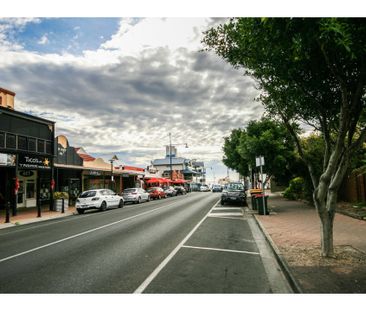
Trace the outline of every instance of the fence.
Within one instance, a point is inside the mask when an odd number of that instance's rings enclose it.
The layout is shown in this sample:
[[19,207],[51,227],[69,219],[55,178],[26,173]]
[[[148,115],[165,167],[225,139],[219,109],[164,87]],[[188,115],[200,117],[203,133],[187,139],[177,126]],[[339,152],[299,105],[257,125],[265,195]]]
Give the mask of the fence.
[[343,201],[350,202],[366,202],[366,173],[361,173],[355,172],[345,178],[343,182],[339,191],[339,199]]

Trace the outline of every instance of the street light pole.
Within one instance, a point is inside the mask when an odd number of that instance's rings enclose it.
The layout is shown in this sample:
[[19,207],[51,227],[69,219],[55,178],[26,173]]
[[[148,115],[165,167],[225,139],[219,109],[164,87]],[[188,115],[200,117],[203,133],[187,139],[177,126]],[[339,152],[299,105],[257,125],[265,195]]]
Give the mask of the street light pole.
[[169,133],[169,151],[170,167],[170,179],[173,180],[172,162],[172,146],[171,137],[171,133]]
[[111,164],[111,190],[113,190],[112,182],[114,181],[113,174],[113,165],[114,161],[118,160],[118,157],[115,155],[109,160]]

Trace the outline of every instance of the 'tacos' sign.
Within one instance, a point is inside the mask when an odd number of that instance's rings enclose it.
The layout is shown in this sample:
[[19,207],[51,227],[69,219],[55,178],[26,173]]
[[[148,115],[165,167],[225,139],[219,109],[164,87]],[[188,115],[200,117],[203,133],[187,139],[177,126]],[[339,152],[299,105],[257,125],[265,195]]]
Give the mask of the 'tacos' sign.
[[51,163],[49,158],[47,157],[39,156],[35,156],[19,155],[18,164],[18,168],[21,169],[50,169],[51,167]]

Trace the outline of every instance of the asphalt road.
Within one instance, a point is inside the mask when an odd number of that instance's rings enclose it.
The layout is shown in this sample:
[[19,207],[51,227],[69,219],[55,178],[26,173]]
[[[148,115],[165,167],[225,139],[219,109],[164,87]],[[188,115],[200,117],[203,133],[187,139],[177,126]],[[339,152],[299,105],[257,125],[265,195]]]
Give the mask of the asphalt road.
[[218,206],[219,194],[207,193],[191,193],[187,195],[135,205],[127,205],[122,209],[109,210],[105,212],[88,212],[83,215],[76,215],[54,220],[0,230],[0,293],[207,293],[286,292],[290,291],[272,261],[268,261],[269,255],[263,253],[263,238],[259,236],[251,221],[235,212],[242,209],[228,206],[222,215],[223,209]]

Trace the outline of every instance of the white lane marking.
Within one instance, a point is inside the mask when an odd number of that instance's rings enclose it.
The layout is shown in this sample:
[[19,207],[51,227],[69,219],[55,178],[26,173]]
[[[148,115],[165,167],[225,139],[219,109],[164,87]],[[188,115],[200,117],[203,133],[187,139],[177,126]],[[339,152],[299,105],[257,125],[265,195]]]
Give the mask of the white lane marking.
[[230,217],[222,216],[224,217],[217,215],[219,216],[213,216],[209,215],[208,217],[210,218],[225,219],[237,220],[242,221],[247,221],[247,219],[244,219],[241,214],[240,217],[236,216]]
[[160,209],[168,207],[176,204],[176,201],[175,203],[168,205],[162,206],[149,211],[123,219],[114,222],[95,228],[67,237],[63,239],[57,240],[53,242],[34,248],[14,255],[4,258],[0,259],[0,263],[20,256],[51,246],[57,244],[73,239],[77,237],[85,235],[89,233],[103,229],[114,225],[120,223],[148,214]]
[[184,244],[193,234],[204,221],[208,216],[211,211],[220,201],[219,199],[203,218],[188,234],[176,247],[157,267],[134,292],[135,293],[143,293],[143,292],[156,277],[160,272],[169,262],[182,247]]
[[224,210],[238,210],[242,211],[242,208],[214,208],[213,211]]
[[235,213],[210,213],[209,217],[223,217],[238,216],[242,217],[243,215],[243,213],[237,213],[233,212]]
[[224,249],[216,248],[200,247],[185,245],[181,246],[184,248],[187,248],[203,250],[217,251],[224,252],[241,253],[246,254],[257,255],[261,255],[257,252],[243,251],[238,250]]

